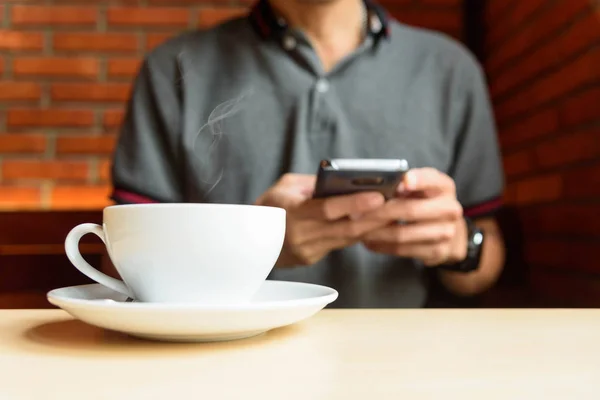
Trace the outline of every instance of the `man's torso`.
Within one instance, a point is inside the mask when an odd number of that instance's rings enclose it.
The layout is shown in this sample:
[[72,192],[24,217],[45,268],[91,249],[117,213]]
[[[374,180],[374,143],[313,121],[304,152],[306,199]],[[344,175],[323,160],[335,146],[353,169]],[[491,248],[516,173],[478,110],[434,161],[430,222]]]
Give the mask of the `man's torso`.
[[[406,158],[411,167],[431,166],[447,173],[452,165],[458,120],[448,109],[454,88],[455,60],[451,58],[458,47],[440,36],[390,22],[391,38],[370,39],[355,55],[329,73],[322,73],[310,47],[299,38],[293,48],[275,40],[265,40],[258,36],[247,19],[243,17],[209,31],[191,33],[170,41],[152,55],[149,64],[170,72],[178,82],[182,104],[178,167],[182,174],[185,202],[201,202],[251,204],[283,174],[288,172],[315,174],[320,160],[326,158]],[[350,248],[334,252],[314,266],[272,271],[271,279],[292,280],[330,285],[340,292],[336,307],[422,307],[427,295],[427,284],[420,266],[412,261],[371,253],[359,244]]]

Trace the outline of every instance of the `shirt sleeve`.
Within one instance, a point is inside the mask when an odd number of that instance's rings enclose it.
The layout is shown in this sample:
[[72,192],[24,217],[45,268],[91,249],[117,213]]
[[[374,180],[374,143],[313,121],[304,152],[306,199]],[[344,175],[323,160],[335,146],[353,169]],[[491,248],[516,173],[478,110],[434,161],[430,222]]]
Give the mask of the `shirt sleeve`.
[[132,92],[127,107],[114,154],[111,175],[113,189],[111,197],[117,204],[161,202],[181,202],[183,198],[180,150],[179,146],[181,123],[181,104],[177,82],[176,67],[165,66],[166,61],[157,62],[147,58],[142,65],[133,85]]
[[450,173],[455,182],[457,191],[457,198],[463,207],[465,215],[472,218],[478,218],[491,215],[502,206],[502,195],[504,187],[504,176],[495,123],[484,74],[481,67],[474,59],[461,68],[458,99],[455,103],[453,120],[456,136],[454,161]]

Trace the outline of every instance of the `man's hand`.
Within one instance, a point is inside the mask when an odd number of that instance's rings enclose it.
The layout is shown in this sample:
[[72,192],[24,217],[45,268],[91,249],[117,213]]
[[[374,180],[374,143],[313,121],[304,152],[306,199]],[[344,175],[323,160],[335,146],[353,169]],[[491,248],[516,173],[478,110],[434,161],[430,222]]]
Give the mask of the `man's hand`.
[[357,216],[368,214],[384,205],[384,197],[378,193],[364,193],[333,197],[325,199],[313,199],[312,195],[317,177],[309,175],[286,174],[279,181],[256,201],[257,205],[273,206],[283,208],[287,211],[286,234],[283,249],[276,266],[283,267],[314,264],[333,250],[343,248],[357,243],[364,234],[387,224],[387,220],[358,219]]
[[[437,170],[430,168],[409,170],[399,188],[399,198],[390,200],[382,207],[364,216],[366,220],[376,219],[388,221],[386,226],[366,234],[362,239],[367,248],[377,252],[421,260],[427,266],[432,266],[459,261],[465,258],[467,249],[467,229],[461,205],[457,200],[454,181],[448,176]],[[404,221],[403,225],[397,222]]]

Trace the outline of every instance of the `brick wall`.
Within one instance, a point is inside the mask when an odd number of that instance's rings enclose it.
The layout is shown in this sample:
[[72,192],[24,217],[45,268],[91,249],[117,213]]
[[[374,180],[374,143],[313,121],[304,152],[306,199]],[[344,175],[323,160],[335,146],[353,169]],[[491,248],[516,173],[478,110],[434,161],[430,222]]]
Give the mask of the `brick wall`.
[[[109,161],[131,81],[144,54],[169,37],[183,30],[209,26],[221,20],[243,12],[251,1],[197,0],[43,0],[9,1],[0,6],[0,209],[32,208],[53,209],[98,208],[106,204],[108,195]],[[391,13],[405,22],[443,30],[457,37],[461,35],[461,0],[387,0],[382,2]]]
[[533,287],[538,294],[555,304],[600,306],[600,258],[598,252],[600,236],[600,5],[594,0],[489,0],[486,11],[486,67],[500,131],[500,136],[508,182],[506,201],[517,208],[525,236],[524,248]]

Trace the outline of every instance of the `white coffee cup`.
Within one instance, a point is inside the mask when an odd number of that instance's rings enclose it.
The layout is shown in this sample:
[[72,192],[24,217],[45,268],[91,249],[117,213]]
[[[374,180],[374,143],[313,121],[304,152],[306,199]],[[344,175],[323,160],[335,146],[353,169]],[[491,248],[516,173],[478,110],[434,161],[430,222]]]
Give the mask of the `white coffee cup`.
[[[284,209],[264,206],[217,204],[138,204],[109,206],[103,210],[103,226],[89,223],[75,226],[66,237],[65,246],[67,257],[76,268],[92,280],[141,302],[182,303],[199,303],[211,305],[228,305],[248,302],[258,290],[276,263],[283,245],[286,225],[286,213]],[[82,257],[78,248],[80,239],[89,232],[95,234],[104,242],[111,260],[123,281],[112,278],[89,265]]]

